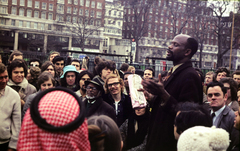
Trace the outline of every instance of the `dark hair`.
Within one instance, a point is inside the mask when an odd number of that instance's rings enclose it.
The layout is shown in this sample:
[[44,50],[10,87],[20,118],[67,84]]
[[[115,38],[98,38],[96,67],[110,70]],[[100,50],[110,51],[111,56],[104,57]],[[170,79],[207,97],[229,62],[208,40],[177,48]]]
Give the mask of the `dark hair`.
[[194,68],[197,73],[201,79],[202,83],[204,82],[204,76],[202,71],[198,68]]
[[17,50],[14,50],[9,57],[9,61],[10,63],[13,59],[14,55],[17,56],[23,56],[23,53]]
[[52,66],[54,70],[56,76],[56,74],[55,67],[53,63],[50,61],[46,61],[46,63],[45,61],[41,67],[41,72],[42,72],[46,71],[49,66]]
[[14,60],[9,64],[8,69],[9,78],[12,79],[12,71],[17,67],[21,68],[22,66],[24,70],[24,77],[26,77],[28,73],[27,63],[22,59],[16,59]]
[[218,86],[220,87],[224,95],[226,94],[227,90],[221,82],[215,81],[210,83],[207,85],[207,87],[206,91],[208,91],[209,87],[213,87]]
[[162,78],[167,76],[168,72],[169,71],[161,71],[161,76]]
[[123,63],[120,68],[120,70],[124,71],[124,72],[128,70],[129,65],[127,63]]
[[41,73],[38,78],[37,83],[38,88],[40,88],[42,83],[44,83],[44,82],[49,80],[50,78],[54,87],[55,85],[55,80],[51,73],[50,73],[46,71],[45,71]]
[[35,58],[31,59],[29,62],[29,67],[31,64],[31,62],[35,62],[35,61],[39,62],[39,67],[40,69],[42,64],[40,60],[41,59]]
[[100,62],[104,61],[98,56],[96,56],[94,60],[94,62],[97,66]]
[[78,74],[77,79],[77,85],[79,85],[79,82],[83,76],[87,74],[90,78],[92,81],[93,77],[93,74],[87,70],[83,70],[85,71],[82,71]]
[[66,76],[68,72],[74,72],[75,74],[75,83],[77,87],[77,79],[78,73],[74,71],[69,71],[65,73],[63,78],[60,78],[60,84],[62,87],[66,87],[66,89],[68,85],[66,81]]
[[236,71],[232,73],[232,78],[233,76],[234,75],[236,75],[234,74],[239,75],[240,75],[240,70],[236,70]]
[[155,72],[153,68],[149,67],[147,67],[144,71],[144,73],[147,69],[148,70],[152,71],[152,76],[154,77],[155,76]]
[[73,62],[78,62],[80,65],[80,61],[78,59],[74,59],[70,62],[72,63]]
[[191,102],[186,102],[178,104],[177,108],[180,113],[176,116],[175,121],[175,123],[174,123],[177,128],[177,133],[180,134],[186,130],[187,129],[196,126],[202,126],[211,127],[212,125],[212,119],[208,111],[208,110],[207,106],[206,106]]
[[2,63],[0,63],[0,74],[4,73],[7,69],[7,67]]
[[54,65],[57,61],[62,61],[63,59],[64,63],[65,63],[65,62],[64,58],[60,56],[58,56],[54,57],[54,59],[52,61]]
[[[88,119],[88,125],[97,125],[101,130],[101,132],[104,132],[106,134],[104,138],[104,151],[120,151],[121,149],[121,136],[120,131],[118,127],[114,121],[109,117],[105,115],[102,115],[98,116],[93,116],[89,118]],[[90,140],[91,145],[93,141]],[[96,142],[96,139],[95,140]]]
[[227,83],[230,85],[231,93],[231,99],[232,101],[237,100],[238,96],[237,98],[238,84],[233,78],[229,77],[224,77],[226,78],[222,78],[219,82],[224,83],[222,84]]
[[192,50],[190,56],[190,58],[197,52],[198,48],[198,41],[194,38],[191,37],[187,39],[187,43],[186,44],[185,49],[191,49]]
[[226,77],[230,77],[230,72],[227,68],[223,67],[220,67],[215,71],[216,75],[215,73],[215,79],[217,79],[217,77],[218,73],[226,72]]
[[114,71],[116,69],[116,65],[114,61],[108,60],[104,61],[103,61],[99,63],[96,67],[97,74],[100,76],[101,76],[102,71],[104,68],[111,69],[109,70]]

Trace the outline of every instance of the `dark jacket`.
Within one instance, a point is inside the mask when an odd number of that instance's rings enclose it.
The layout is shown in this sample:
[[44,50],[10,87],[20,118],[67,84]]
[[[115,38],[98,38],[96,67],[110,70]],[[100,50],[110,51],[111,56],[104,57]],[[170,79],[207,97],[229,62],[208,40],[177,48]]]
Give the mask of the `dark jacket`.
[[[118,114],[116,116],[116,122],[119,128],[121,126],[126,119],[130,116],[133,111],[130,97],[127,95],[121,94],[121,99],[119,103],[118,104]],[[110,93],[105,95],[104,96],[103,100],[105,101],[114,108],[115,111],[115,103],[114,99],[113,99],[111,94]]]
[[87,118],[94,115],[104,115],[108,116],[114,120],[115,122],[116,120],[116,115],[114,109],[108,104],[104,101],[102,101],[104,100],[100,97],[96,99],[96,103],[95,101],[88,109],[87,106],[88,100],[86,99],[84,99],[84,102],[86,110],[86,116]]
[[229,133],[231,142],[230,143],[229,147],[228,147],[227,151],[229,151],[235,146],[238,144],[239,144],[239,130],[235,129],[234,126],[235,115],[233,111],[227,106],[225,108],[219,116],[220,116],[219,120],[216,127],[219,128],[221,128],[225,130]]
[[176,113],[175,112],[175,107],[179,102],[194,101],[192,102],[202,103],[203,97],[203,90],[201,80],[197,73],[193,67],[191,61],[187,61],[176,69],[164,84],[165,90],[170,94],[170,98],[164,104],[159,96],[155,97],[152,103],[152,109],[149,126],[149,130],[147,143],[146,148],[147,151],[155,151],[159,150],[164,151],[177,151],[177,142],[174,137],[174,121]]

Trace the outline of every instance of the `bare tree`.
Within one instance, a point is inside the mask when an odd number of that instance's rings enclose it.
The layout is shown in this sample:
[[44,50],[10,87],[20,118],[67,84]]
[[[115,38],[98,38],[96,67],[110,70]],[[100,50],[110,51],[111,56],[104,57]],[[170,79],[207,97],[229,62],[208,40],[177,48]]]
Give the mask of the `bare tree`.
[[153,5],[156,0],[147,0],[143,1],[133,0],[122,0],[123,5],[125,6],[124,19],[125,30],[132,36],[127,38],[131,38],[135,40],[136,44],[135,62],[138,62],[139,56],[138,45],[139,47],[139,41],[142,37],[147,35],[148,31],[148,23],[151,22],[152,18],[150,16],[150,12],[149,12]]
[[[230,41],[231,33],[232,32],[227,32],[226,28],[229,31],[231,30],[232,23],[230,27],[226,27],[226,25],[224,19],[224,12],[225,14],[227,10],[227,6],[228,8],[230,4],[230,0],[226,0],[224,1],[215,1],[215,2],[210,4],[209,8],[212,10],[215,17],[213,20],[213,24],[215,25],[214,32],[217,36],[218,42],[218,46],[217,63],[217,67],[219,67],[223,66],[223,57],[230,49]],[[235,35],[233,46],[235,46],[236,43],[239,36]]]
[[[88,9],[83,9],[85,8],[81,9],[80,9],[82,16],[77,17],[79,18],[73,17],[72,19],[67,17],[65,26],[68,31],[72,34],[73,42],[76,46],[81,48],[82,51],[84,51],[86,44],[90,45],[94,45],[92,41],[91,43],[91,40],[96,39],[100,34],[101,33],[100,30],[102,30],[103,26],[104,10],[100,11],[96,11]],[[88,43],[86,42],[87,40],[88,42]]]

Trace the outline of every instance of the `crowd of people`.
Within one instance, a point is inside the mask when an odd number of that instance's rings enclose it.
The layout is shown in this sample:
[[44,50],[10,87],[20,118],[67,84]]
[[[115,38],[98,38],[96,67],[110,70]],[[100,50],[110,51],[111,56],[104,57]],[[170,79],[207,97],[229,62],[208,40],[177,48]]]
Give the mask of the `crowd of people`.
[[67,62],[65,57],[56,52],[51,52],[47,61],[43,62],[37,58],[31,59],[27,65],[22,52],[16,50],[11,53],[7,66],[0,62],[0,151],[25,150],[53,150],[106,151],[118,151],[122,150],[129,151],[187,151],[196,150],[213,151],[217,150],[226,151],[239,151],[240,109],[240,71],[230,72],[227,68],[221,67],[214,71],[210,71],[205,74],[199,69],[193,68],[191,59],[198,49],[198,42],[190,36],[181,34],[174,37],[167,50],[167,55],[166,59],[173,62],[173,67],[168,71],[162,71],[156,78],[154,69],[149,67],[145,69],[141,81],[142,88],[136,91],[144,94],[147,101],[147,106],[141,107],[133,107],[134,100],[131,99],[131,93],[128,77],[135,74],[135,68],[126,63],[122,64],[119,70],[114,61],[105,59],[97,56],[94,60],[95,67],[93,71],[89,71],[85,60],[82,65],[77,58]]

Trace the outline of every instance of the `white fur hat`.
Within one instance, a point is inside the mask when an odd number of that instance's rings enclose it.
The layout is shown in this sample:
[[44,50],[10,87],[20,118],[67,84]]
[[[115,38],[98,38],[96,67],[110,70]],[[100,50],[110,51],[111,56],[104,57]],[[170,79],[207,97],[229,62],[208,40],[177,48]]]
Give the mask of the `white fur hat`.
[[181,134],[177,145],[178,151],[222,151],[226,151],[229,145],[229,134],[225,130],[220,128],[216,128],[215,126],[211,127],[212,128],[201,126],[196,126],[186,130]]

